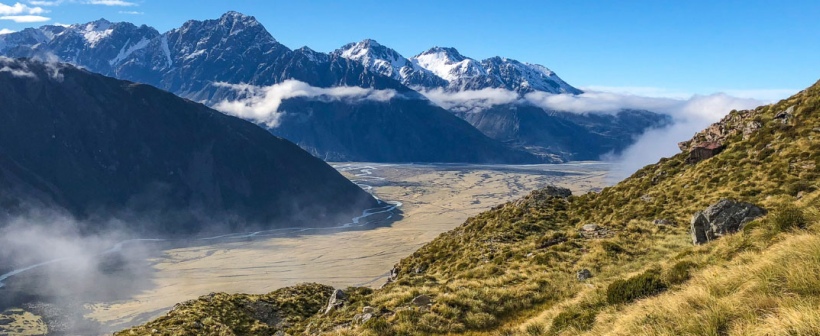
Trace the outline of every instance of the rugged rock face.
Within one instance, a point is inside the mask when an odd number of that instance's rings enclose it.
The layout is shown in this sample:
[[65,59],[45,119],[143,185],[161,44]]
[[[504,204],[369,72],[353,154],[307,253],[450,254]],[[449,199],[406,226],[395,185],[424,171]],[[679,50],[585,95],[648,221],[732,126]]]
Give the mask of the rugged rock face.
[[28,201],[60,207],[81,218],[136,214],[147,217],[141,227],[130,227],[136,231],[159,231],[170,234],[191,233],[201,230],[228,231],[239,228],[240,223],[257,223],[261,226],[280,225],[297,226],[303,223],[337,225],[340,218],[349,218],[378,205],[377,201],[326,164],[288,141],[276,137],[249,122],[229,116],[155,88],[98,75],[71,66],[0,58],[0,82],[0,197],[3,212],[13,213],[25,210]]
[[765,210],[753,204],[724,199],[695,214],[692,219],[691,224],[691,233],[693,243],[697,245],[716,239],[724,235],[734,233],[741,229],[749,222],[766,214]]

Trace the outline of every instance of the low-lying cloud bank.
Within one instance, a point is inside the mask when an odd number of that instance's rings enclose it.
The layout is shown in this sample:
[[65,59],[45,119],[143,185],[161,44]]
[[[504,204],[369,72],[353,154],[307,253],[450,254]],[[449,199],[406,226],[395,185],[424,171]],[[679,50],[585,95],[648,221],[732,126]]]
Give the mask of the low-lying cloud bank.
[[616,163],[610,176],[615,180],[623,179],[636,170],[661,158],[673,155],[679,151],[676,143],[689,139],[697,132],[716,122],[733,109],[748,109],[773,102],[772,93],[779,93],[783,97],[788,96],[788,90],[760,90],[761,99],[751,98],[754,92],[744,91],[742,97],[721,93],[706,95],[691,95],[684,99],[679,93],[670,97],[644,96],[625,93],[588,90],[581,95],[555,94],[536,92],[521,95],[508,90],[491,88],[481,90],[450,92],[440,89],[419,91],[434,103],[446,109],[461,112],[479,112],[497,105],[516,104],[530,104],[547,110],[577,113],[597,113],[614,114],[625,109],[644,110],[666,114],[673,118],[673,124],[664,128],[649,130],[636,139],[635,144],[618,155],[609,155],[603,159]]
[[[679,151],[676,143],[686,140],[712,123],[717,122],[732,109],[748,109],[773,102],[773,93],[788,95],[789,90],[760,90],[761,99],[752,98],[755,92],[745,91],[739,96],[722,93],[707,95],[692,95],[686,98],[681,94],[675,94],[671,97],[647,96],[620,92],[597,91],[589,89],[581,95],[557,94],[534,92],[522,95],[510,90],[495,88],[452,92],[442,89],[427,90],[415,88],[433,103],[448,110],[459,112],[478,112],[495,106],[511,104],[529,104],[551,111],[560,111],[583,114],[590,113],[614,114],[626,109],[643,110],[666,114],[672,117],[673,124],[661,129],[649,130],[637,138],[635,144],[618,155],[612,155],[602,158],[616,163],[611,175],[613,179],[620,180],[639,168],[665,157],[673,155]],[[370,101],[384,102],[401,97],[395,90],[384,90],[356,87],[318,88],[297,80],[288,80],[281,83],[264,87],[242,84],[217,83],[216,85],[234,90],[239,97],[234,100],[224,100],[214,104],[214,108],[228,114],[263,124],[269,127],[277,127],[281,117],[287,112],[279,110],[282,100],[299,97],[328,101],[344,100],[353,102]]]
[[388,101],[397,95],[396,91],[391,89],[385,90],[346,86],[327,88],[314,87],[306,83],[296,80],[287,80],[281,83],[264,87],[242,84],[216,83],[217,86],[229,88],[237,92],[240,98],[234,100],[223,100],[213,105],[214,108],[224,113],[264,124],[269,127],[278,127],[280,117],[286,112],[278,110],[282,101],[289,98],[304,97],[325,101],[332,101],[347,100],[355,102],[364,101]]

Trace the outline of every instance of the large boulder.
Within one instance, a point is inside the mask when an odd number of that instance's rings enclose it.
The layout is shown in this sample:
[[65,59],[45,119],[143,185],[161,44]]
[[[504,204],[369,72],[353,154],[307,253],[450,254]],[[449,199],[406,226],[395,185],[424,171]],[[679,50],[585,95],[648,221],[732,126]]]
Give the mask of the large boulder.
[[753,204],[726,199],[724,199],[695,214],[692,219],[691,224],[691,232],[693,243],[699,245],[718,238],[724,235],[734,233],[741,229],[749,222],[766,214],[765,210]]

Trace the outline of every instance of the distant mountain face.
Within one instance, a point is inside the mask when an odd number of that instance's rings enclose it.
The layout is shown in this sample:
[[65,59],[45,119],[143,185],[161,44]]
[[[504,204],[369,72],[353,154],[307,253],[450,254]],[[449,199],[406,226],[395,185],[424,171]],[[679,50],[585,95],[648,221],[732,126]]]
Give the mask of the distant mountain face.
[[276,137],[253,124],[149,86],[109,78],[67,65],[0,58],[0,169],[0,213],[13,214],[24,210],[27,202],[55,205],[83,218],[142,214],[153,218],[139,218],[143,226],[131,230],[177,234],[203,230],[228,231],[239,229],[238,223],[256,223],[261,226],[338,225],[340,219],[361,214],[363,209],[377,206],[377,201],[326,164],[288,141]]
[[[281,44],[253,17],[229,11],[217,20],[187,21],[183,26],[161,34],[151,27],[102,20],[70,26],[45,26],[0,36],[0,54],[12,57],[31,57],[68,62],[105,75],[152,85],[186,98],[213,106],[221,102],[239,99],[243,95],[224,83],[268,87],[294,79],[319,88],[349,87],[396,91],[396,98],[387,101],[343,102],[284,95],[278,108],[287,115],[274,125],[265,125],[272,133],[289,139],[321,158],[336,160],[350,160],[408,162],[428,162],[432,161],[486,163],[491,162],[520,163],[552,162],[579,157],[576,144],[591,141],[579,138],[588,132],[610,134],[625,131],[634,137],[646,128],[625,128],[615,125],[613,132],[588,129],[586,125],[606,126],[581,118],[567,119],[561,124],[567,127],[541,137],[562,142],[550,143],[548,156],[540,148],[533,156],[510,146],[529,142],[521,138],[503,145],[499,139],[486,136],[493,133],[492,128],[504,128],[503,124],[491,126],[483,117],[457,114],[467,121],[453,120],[452,112],[433,105],[415,90],[440,90],[450,93],[466,90],[502,89],[521,94],[540,92],[555,94],[581,94],[545,67],[500,57],[478,61],[462,55],[454,48],[433,48],[409,59],[371,39],[349,44],[331,53],[316,52],[306,47],[292,50]],[[647,114],[643,116],[653,126],[660,117]],[[465,121],[477,126],[477,118],[483,119],[480,133]],[[352,130],[367,130],[368,134],[353,136]],[[387,147],[401,155],[385,155]],[[435,149],[436,153],[424,153],[423,149]],[[440,125],[448,125],[449,130],[444,133]],[[569,131],[580,127],[584,132]],[[605,135],[601,141],[612,142]],[[550,127],[540,132],[553,132]],[[426,142],[439,144],[430,147]],[[378,144],[369,139],[380,139]],[[492,113],[503,112],[497,108]]]

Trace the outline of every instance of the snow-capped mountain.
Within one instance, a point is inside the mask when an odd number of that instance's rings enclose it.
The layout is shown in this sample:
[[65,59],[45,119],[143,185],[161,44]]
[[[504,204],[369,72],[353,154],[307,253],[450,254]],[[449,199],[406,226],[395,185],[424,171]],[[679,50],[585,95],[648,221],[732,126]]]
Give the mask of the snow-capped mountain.
[[523,63],[509,58],[495,57],[480,61],[462,55],[454,48],[434,47],[411,58],[406,58],[394,50],[370,39],[355,43],[350,43],[331,53],[358,62],[371,71],[397,80],[410,87],[426,89],[445,88],[450,91],[477,90],[488,88],[500,88],[523,93],[538,91],[559,94],[563,93],[578,94],[582,92],[568,84],[547,68],[538,64]]
[[[582,133],[553,139],[548,152],[540,151],[533,155],[520,148],[510,148],[508,138],[494,138],[498,127],[487,127],[488,118],[483,118],[479,129],[477,119],[455,114],[431,103],[415,90],[443,89],[451,91],[497,88],[509,90],[522,94],[535,91],[576,94],[581,92],[565,82],[547,68],[500,57],[479,61],[462,55],[454,48],[433,48],[409,59],[372,39],[352,43],[330,53],[317,52],[307,47],[292,50],[277,41],[254,17],[230,11],[217,19],[188,21],[178,28],[162,33],[153,28],[124,22],[114,23],[104,20],[72,25],[51,25],[0,35],[0,55],[12,57],[30,57],[71,63],[91,71],[135,82],[146,83],[198,102],[213,106],[223,101],[240,98],[242,93],[227,84],[246,84],[264,88],[293,79],[321,89],[343,86],[395,91],[395,97],[383,102],[285,98],[278,107],[285,112],[277,126],[268,128],[271,132],[295,142],[315,155],[328,160],[443,162],[483,162],[512,163],[552,161],[573,158],[573,144]],[[559,116],[558,127],[588,127]],[[629,134],[641,134],[646,127],[628,127],[622,130]],[[660,118],[654,114],[646,119],[654,126]],[[608,134],[600,141],[610,141]]]
[[504,88],[522,93],[534,91],[540,91],[554,93],[580,94],[582,91],[569,85],[548,68],[538,64],[522,63],[516,60],[499,57],[492,57],[482,61],[481,64],[486,70],[488,76],[499,79]]
[[403,84],[411,87],[418,86],[427,88],[438,87],[445,87],[450,83],[435,74],[404,57],[394,50],[390,48],[386,47],[371,39],[367,39],[360,42],[348,44],[332,52],[333,55],[359,62],[369,70],[394,79],[399,81]]
[[511,59],[499,57],[495,57],[479,61],[462,55],[454,48],[435,47],[411,58],[411,61],[432,72],[449,82],[449,89],[453,91],[470,90],[478,90],[488,88],[500,88],[515,91],[519,93],[526,93],[534,91],[540,91],[558,94],[579,94],[583,92],[575,88],[565,82],[549,69],[541,65],[524,63]]

